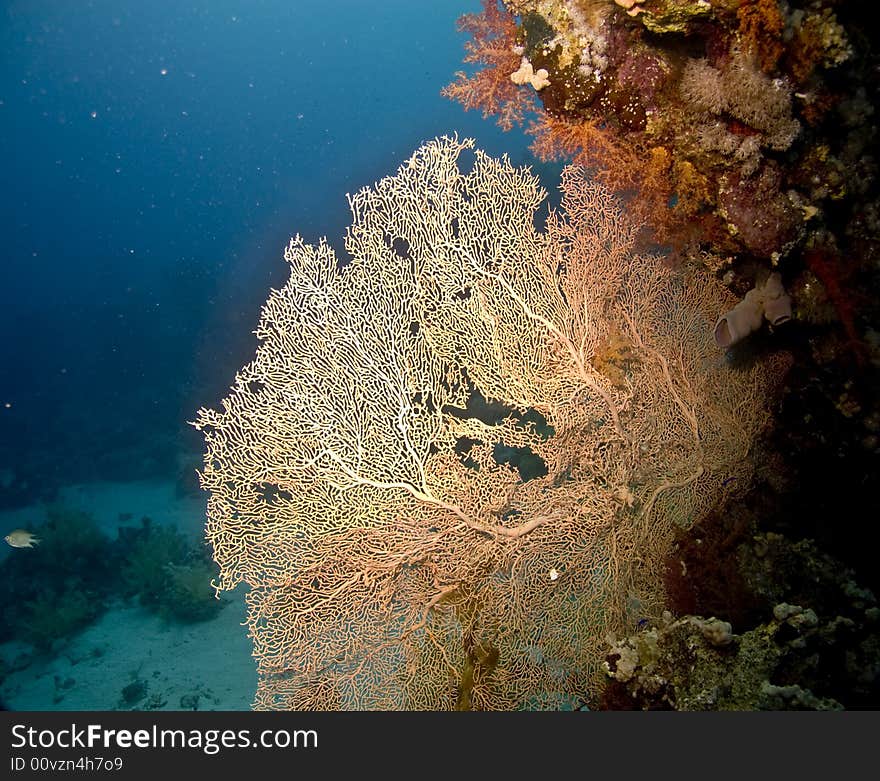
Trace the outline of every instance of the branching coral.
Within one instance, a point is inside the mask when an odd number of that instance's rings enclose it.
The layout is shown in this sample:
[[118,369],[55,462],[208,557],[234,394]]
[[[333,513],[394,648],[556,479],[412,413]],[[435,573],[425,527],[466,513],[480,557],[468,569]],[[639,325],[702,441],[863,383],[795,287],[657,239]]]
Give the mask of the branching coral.
[[[201,409],[196,426],[205,433],[207,449],[202,483],[210,493],[207,531],[220,570],[219,589],[250,583],[248,623],[260,668],[259,708],[561,708],[591,701],[601,683],[601,651],[604,635],[663,609],[663,563],[675,528],[692,524],[720,499],[731,474],[748,483],[752,440],[768,421],[767,401],[784,360],[766,360],[734,373],[716,360],[710,323],[733,302],[721,285],[704,273],[675,273],[659,257],[635,251],[638,229],[614,197],[578,167],[564,169],[562,207],[537,231],[535,214],[545,195],[532,173],[472,149],[473,141],[444,137],[420,147],[396,173],[349,197],[353,222],[345,237],[351,261],[341,264],[326,241],[310,246],[297,235],[286,250],[290,281],[268,297],[257,332],[261,345],[219,410]],[[511,453],[529,454],[542,467],[525,474],[512,466]],[[498,414],[476,415],[476,398]],[[462,154],[473,154],[472,165],[460,166]]]

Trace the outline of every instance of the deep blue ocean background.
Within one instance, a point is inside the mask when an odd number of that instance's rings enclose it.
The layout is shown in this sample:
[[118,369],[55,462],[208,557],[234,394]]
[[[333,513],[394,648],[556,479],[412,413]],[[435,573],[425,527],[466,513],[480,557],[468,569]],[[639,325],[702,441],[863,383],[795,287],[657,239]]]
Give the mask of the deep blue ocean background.
[[3,247],[0,330],[0,509],[50,499],[68,482],[165,478],[195,484],[193,455],[201,453],[201,436],[187,425],[200,406],[218,406],[239,367],[253,356],[258,313],[270,287],[283,285],[287,272],[282,253],[289,237],[297,232],[313,243],[326,234],[338,248],[349,217],[345,195],[390,174],[426,139],[455,132],[473,138],[492,155],[507,153],[517,164],[533,164],[522,132],[503,133],[492,123],[439,95],[461,67],[465,37],[454,26],[460,14],[479,10],[479,1],[364,0],[155,0],[151,2],[22,0],[4,4],[0,24],[0,150]]

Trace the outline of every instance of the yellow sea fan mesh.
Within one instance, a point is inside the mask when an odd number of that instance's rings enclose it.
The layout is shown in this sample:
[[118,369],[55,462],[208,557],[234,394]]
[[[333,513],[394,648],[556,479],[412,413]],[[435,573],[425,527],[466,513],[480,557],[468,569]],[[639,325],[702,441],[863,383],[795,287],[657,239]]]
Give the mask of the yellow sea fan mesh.
[[[286,251],[291,277],[281,290],[272,290],[261,316],[257,357],[240,371],[221,410],[201,409],[196,423],[207,443],[202,485],[209,493],[207,536],[220,569],[219,590],[248,583],[248,626],[260,670],[256,708],[348,709],[559,708],[589,703],[601,686],[605,638],[663,610],[662,567],[675,527],[691,524],[722,497],[733,476],[748,482],[750,445],[768,418],[768,397],[779,361],[735,370],[726,365],[711,339],[714,320],[734,303],[712,278],[670,271],[659,258],[634,252],[636,231],[614,198],[574,167],[562,175],[563,206],[538,230],[534,219],[546,195],[532,173],[473,149],[473,140],[443,137],[424,144],[395,174],[349,197],[353,218],[343,260],[324,242],[314,246],[294,237]],[[592,361],[611,337],[627,346],[613,382]]]

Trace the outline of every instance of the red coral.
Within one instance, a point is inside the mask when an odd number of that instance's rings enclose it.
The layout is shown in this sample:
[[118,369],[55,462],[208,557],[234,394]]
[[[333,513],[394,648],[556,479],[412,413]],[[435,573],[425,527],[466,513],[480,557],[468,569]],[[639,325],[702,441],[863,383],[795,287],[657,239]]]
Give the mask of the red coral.
[[534,98],[526,89],[513,83],[510,77],[521,65],[521,56],[514,49],[517,26],[512,15],[500,6],[496,0],[483,0],[483,12],[463,15],[457,22],[458,31],[467,33],[472,37],[465,45],[466,52],[464,62],[484,66],[472,75],[461,71],[456,73],[456,80],[442,89],[442,94],[461,103],[466,110],[480,109],[484,117],[495,116],[498,124],[503,130],[509,130],[516,124],[522,124],[527,113],[535,108]]
[[834,306],[838,317],[847,337],[847,343],[858,365],[863,365],[866,359],[866,347],[859,335],[855,323],[855,304],[854,297],[848,293],[845,284],[842,259],[838,253],[831,249],[819,246],[806,250],[803,255],[804,262],[820,281],[829,299]]

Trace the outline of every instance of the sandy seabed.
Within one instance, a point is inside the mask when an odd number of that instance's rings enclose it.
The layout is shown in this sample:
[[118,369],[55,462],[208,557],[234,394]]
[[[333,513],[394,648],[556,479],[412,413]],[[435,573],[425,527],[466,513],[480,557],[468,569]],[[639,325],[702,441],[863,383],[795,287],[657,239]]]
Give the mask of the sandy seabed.
[[[245,608],[243,588],[222,597],[227,603],[212,620],[191,624],[173,623],[129,602],[112,606],[96,622],[49,654],[35,652],[27,643],[11,642],[0,645],[0,661],[6,673],[0,685],[0,699],[7,710],[27,711],[188,710],[250,710],[257,681],[251,643],[244,626]],[[204,497],[177,495],[173,483],[148,482],[140,483],[101,483],[72,486],[62,492],[57,501],[63,506],[88,512],[112,539],[121,525],[139,526],[144,515],[157,524],[173,524],[194,541],[202,539],[205,505]],[[34,506],[0,514],[0,528],[7,529],[44,522],[47,508]],[[7,548],[4,555],[15,555],[16,551]]]

